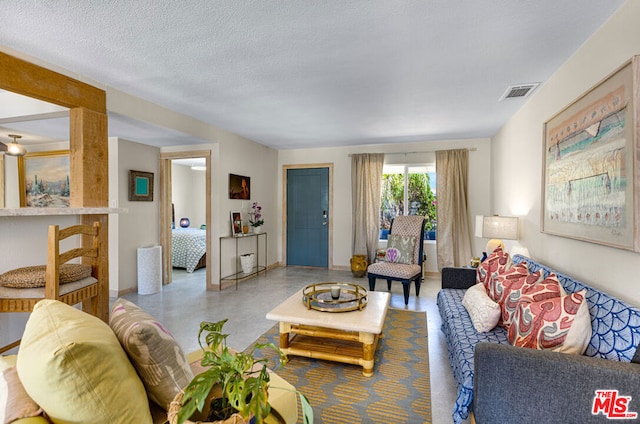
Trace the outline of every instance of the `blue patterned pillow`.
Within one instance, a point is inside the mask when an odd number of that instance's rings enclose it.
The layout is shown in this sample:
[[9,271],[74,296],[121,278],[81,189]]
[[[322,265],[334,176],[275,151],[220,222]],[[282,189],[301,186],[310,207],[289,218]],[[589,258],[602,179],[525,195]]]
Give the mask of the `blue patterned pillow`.
[[388,242],[385,257],[385,261],[393,263],[413,264],[416,241],[417,240],[415,236],[408,236],[391,234],[388,238]]

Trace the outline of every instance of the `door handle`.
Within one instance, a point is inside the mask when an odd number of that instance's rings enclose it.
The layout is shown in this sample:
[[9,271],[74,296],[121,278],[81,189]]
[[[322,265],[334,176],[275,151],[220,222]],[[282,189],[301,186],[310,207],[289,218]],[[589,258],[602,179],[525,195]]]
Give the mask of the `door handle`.
[[322,225],[325,226],[327,225],[327,220],[328,216],[327,215],[327,211],[325,210],[323,210],[322,218],[323,220]]

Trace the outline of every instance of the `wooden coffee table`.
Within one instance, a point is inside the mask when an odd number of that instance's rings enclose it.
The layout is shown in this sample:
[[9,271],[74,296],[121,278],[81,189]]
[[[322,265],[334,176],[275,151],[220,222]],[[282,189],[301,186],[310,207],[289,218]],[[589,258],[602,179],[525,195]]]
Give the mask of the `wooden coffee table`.
[[369,292],[367,306],[361,310],[346,312],[323,312],[307,308],[302,300],[302,290],[300,290],[265,315],[267,319],[279,322],[280,340],[280,348],[286,354],[353,364],[363,366],[363,376],[372,376],[374,368],[374,355],[388,309],[391,294],[383,292]]

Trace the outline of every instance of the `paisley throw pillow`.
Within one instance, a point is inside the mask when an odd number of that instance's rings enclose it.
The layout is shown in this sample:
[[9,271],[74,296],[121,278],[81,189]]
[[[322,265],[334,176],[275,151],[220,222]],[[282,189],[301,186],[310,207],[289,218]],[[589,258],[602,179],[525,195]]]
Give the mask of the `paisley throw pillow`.
[[497,247],[491,254],[490,256],[481,263],[477,270],[476,283],[481,283],[485,285],[485,289],[489,293],[490,289],[489,285],[493,277],[504,272],[512,267],[513,263],[508,253],[503,251],[502,247]]
[[520,303],[508,331],[508,338],[510,343],[515,346],[543,350],[549,350],[564,353],[582,354],[586,349],[591,338],[592,326],[587,303],[585,299],[586,290],[581,291],[564,296],[560,296],[535,302]]

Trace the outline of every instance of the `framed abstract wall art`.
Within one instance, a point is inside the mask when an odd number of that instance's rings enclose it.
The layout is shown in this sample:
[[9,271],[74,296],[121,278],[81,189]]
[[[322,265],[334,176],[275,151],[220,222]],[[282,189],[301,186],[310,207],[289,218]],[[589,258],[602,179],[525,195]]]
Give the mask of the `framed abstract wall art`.
[[55,208],[65,208],[70,206],[70,165],[69,150],[52,151],[28,153],[18,158],[18,167],[20,198],[20,207]]
[[234,199],[249,200],[251,187],[250,177],[232,174],[229,174],[229,199]]
[[629,250],[640,251],[639,235],[637,227],[640,202],[640,171],[638,143],[639,85],[640,81],[639,56],[635,56],[622,66],[546,122],[544,129],[542,216],[541,223],[542,232]]
[[129,173],[129,195],[128,197],[129,201],[153,201],[154,179],[154,173],[149,172],[130,170]]

